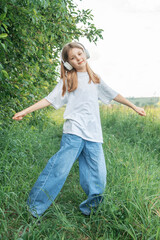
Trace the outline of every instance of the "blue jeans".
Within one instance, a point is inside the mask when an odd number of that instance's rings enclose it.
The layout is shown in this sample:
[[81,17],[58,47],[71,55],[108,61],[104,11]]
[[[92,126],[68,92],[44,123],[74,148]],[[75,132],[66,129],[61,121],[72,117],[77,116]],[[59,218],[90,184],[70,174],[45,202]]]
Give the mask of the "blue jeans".
[[76,159],[79,159],[79,165],[80,183],[88,198],[80,204],[80,209],[84,215],[90,215],[92,208],[94,212],[99,204],[103,199],[102,195],[104,191],[106,183],[106,168],[104,156],[102,147],[102,143],[98,143],[85,140],[78,136],[71,134],[63,134],[61,142],[61,146],[59,151],[54,155],[50,159],[32,189],[29,195],[27,202],[29,207],[29,211],[30,211],[34,217],[41,216],[54,200],[60,191],[69,173],[72,166]]

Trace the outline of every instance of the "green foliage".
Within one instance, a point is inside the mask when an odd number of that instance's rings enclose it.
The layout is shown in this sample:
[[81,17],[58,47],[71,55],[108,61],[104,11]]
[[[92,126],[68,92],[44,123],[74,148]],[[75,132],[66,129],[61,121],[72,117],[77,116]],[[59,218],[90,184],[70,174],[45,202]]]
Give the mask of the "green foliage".
[[[121,143],[123,142],[127,142],[132,146],[138,145],[143,149],[147,151],[150,151],[150,155],[153,151],[155,155],[156,154],[157,154],[157,158],[160,158],[160,138],[159,138],[155,136],[160,135],[159,121],[160,121],[159,117],[160,109],[152,107],[153,108],[146,108],[147,115],[145,118],[141,117],[141,118],[130,109],[126,109],[126,107],[122,106],[113,106],[113,109],[107,108],[107,107],[103,105],[102,108],[105,111],[102,111],[102,117],[107,120],[103,122],[104,128],[104,132],[108,130],[108,127],[112,133]],[[110,117],[109,120],[106,116],[109,112]],[[128,113],[128,115],[124,114],[124,115],[121,113]],[[111,111],[112,113],[111,115],[110,113]],[[118,110],[121,109],[121,111]]]
[[142,98],[128,98],[128,100],[135,104],[137,106],[142,107],[147,106],[151,106],[158,107],[159,105],[159,103],[158,103],[160,99],[159,97],[146,97]]
[[12,125],[6,129],[2,129],[0,137],[0,150],[1,155],[0,168],[0,199],[1,203],[0,208],[0,239],[33,239],[60,240],[64,239],[75,240],[139,240],[160,239],[160,228],[159,224],[160,214],[160,191],[159,187],[160,175],[159,149],[160,143],[159,135],[160,123],[159,115],[160,109],[156,108],[146,109],[147,116],[144,118],[124,107],[115,106],[111,108],[102,105],[101,110],[101,116],[104,141],[103,147],[107,166],[107,185],[105,193],[105,198],[97,213],[88,217],[83,216],[79,209],[79,204],[86,199],[86,195],[81,188],[79,183],[78,166],[78,160],[74,165],[61,192],[51,206],[42,217],[40,225],[37,225],[37,220],[32,218],[26,207],[26,199],[31,188],[50,157],[59,150],[60,143],[62,132],[63,116],[64,108],[55,111],[48,108],[38,111],[40,115],[38,123],[35,123],[35,118],[24,119],[23,121],[19,122],[14,121]]
[[79,10],[72,0],[27,0],[23,1],[17,0],[0,0],[0,77],[1,115],[2,120],[9,120],[15,111],[19,111],[45,95],[49,86],[53,88],[59,73],[58,69],[59,61],[59,52],[65,43],[83,36],[87,38],[91,41],[96,42],[98,38],[102,38],[102,29],[96,29],[95,25],[92,23],[93,17],[90,10]]

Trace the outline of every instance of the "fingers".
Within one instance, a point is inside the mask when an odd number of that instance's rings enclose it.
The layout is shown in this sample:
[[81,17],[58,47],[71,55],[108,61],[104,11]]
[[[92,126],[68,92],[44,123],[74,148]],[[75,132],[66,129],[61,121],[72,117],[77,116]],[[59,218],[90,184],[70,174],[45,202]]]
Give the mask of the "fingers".
[[146,116],[146,111],[145,113],[144,109],[139,109],[138,113],[140,114],[138,115],[145,116]]
[[23,117],[21,116],[16,116],[12,117],[13,120],[17,120],[18,121],[23,119]]
[[135,107],[134,110],[141,116],[146,116],[146,113],[144,109],[140,107]]
[[18,121],[23,119],[23,118],[26,114],[23,113],[25,112],[18,112],[20,113],[16,113],[12,118],[13,120],[17,120]]
[[139,113],[140,116],[146,116],[146,114],[144,113]]
[[23,119],[23,117],[12,117],[13,120],[17,120],[18,121]]
[[142,116],[146,116],[145,110],[142,114]]

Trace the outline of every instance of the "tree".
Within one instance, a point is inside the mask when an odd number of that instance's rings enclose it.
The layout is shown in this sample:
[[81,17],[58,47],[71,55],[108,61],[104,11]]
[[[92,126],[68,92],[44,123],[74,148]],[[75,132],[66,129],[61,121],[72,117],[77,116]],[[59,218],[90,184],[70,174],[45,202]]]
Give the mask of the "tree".
[[9,118],[15,111],[19,110],[22,104],[27,106],[27,101],[36,100],[44,94],[46,89],[52,82],[52,89],[57,77],[57,67],[59,63],[59,51],[65,43],[80,37],[86,37],[88,40],[97,43],[98,38],[102,38],[102,29],[97,29],[93,23],[93,16],[90,9],[80,11],[77,6],[73,2],[73,0],[0,0],[0,85],[1,102],[3,106],[1,110],[1,116],[6,117],[9,113]]

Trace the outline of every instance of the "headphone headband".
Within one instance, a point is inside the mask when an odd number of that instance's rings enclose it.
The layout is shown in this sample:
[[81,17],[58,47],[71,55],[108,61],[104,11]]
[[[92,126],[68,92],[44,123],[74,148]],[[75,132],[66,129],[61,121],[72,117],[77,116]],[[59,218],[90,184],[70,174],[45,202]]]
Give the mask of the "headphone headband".
[[[73,69],[72,65],[68,62],[66,60],[66,63],[63,59],[62,54],[64,47],[70,44],[69,42],[68,44],[66,44],[63,48],[61,52],[61,57],[60,55],[61,59],[61,60],[65,68],[70,71]],[[74,42],[76,43],[82,47],[86,55],[87,60],[89,58],[90,58],[89,52],[87,51],[83,45],[84,44],[82,44],[78,42]]]

